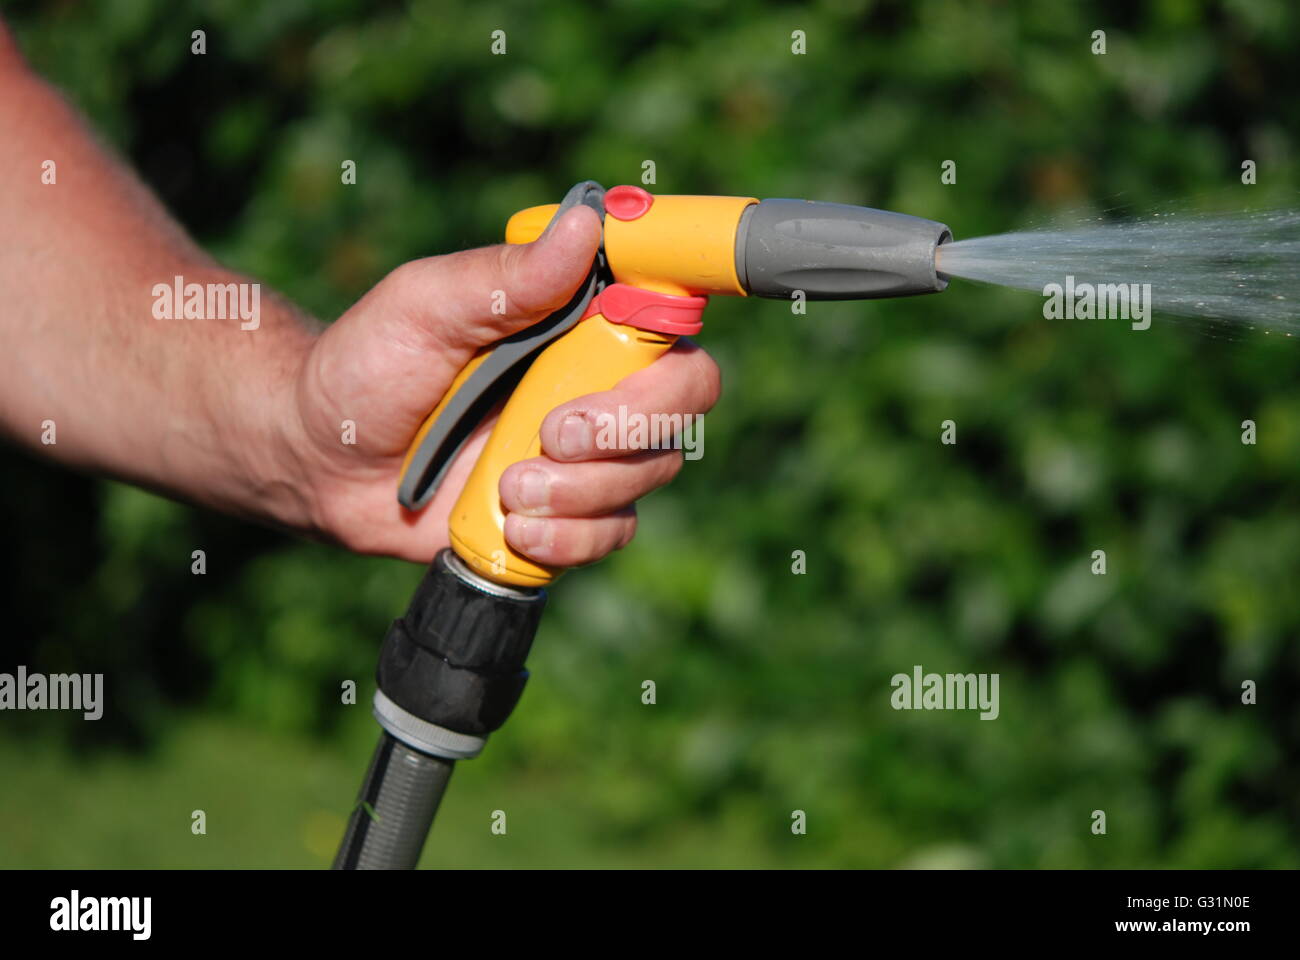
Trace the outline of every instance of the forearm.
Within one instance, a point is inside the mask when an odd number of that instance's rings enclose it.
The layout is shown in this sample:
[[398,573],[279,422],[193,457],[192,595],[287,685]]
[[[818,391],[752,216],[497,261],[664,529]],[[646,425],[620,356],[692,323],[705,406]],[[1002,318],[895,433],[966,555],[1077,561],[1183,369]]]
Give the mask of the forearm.
[[282,436],[296,410],[291,395],[294,377],[314,337],[313,325],[264,287],[259,290],[257,327],[241,316],[185,318],[184,304],[156,295],[180,276],[185,284],[250,283],[215,264],[184,234],[145,187],[101,147],[61,97],[26,69],[0,37],[0,170],[0,223],[6,224],[0,243],[0,326],[6,348],[0,352],[0,428],[16,441],[77,468],[111,475],[232,512],[296,526],[310,526],[307,507],[295,485]]
[[[208,259],[126,168],[100,147],[70,108],[20,62],[0,25],[0,257],[0,431],[47,456],[226,511],[343,544],[354,550],[426,562],[448,541],[448,519],[494,421],[491,415],[472,430],[425,509],[404,511],[396,497],[405,452],[425,419],[477,353],[566,305],[589,272],[602,240],[600,217],[584,205],[570,211],[533,243],[489,247],[411,261],[396,268],[323,332],[270,291],[259,289],[257,316],[201,295],[195,311],[191,291],[249,283]],[[626,543],[635,527],[634,500],[669,480],[681,463],[680,451],[606,447],[560,442],[562,423],[593,423],[616,410],[638,418],[703,413],[718,398],[718,370],[702,351],[680,343],[658,360],[608,391],[574,399],[550,412],[539,428],[540,454],[512,466],[499,480],[508,543],[540,564],[563,567],[589,563]]]

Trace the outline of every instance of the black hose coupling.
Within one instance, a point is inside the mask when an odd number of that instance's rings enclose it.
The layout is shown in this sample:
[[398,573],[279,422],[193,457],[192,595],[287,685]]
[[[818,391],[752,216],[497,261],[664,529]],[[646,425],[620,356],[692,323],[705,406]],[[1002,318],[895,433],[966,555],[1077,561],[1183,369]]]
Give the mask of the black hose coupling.
[[443,549],[433,561],[403,617],[394,621],[385,638],[377,670],[376,717],[389,733],[419,750],[452,759],[476,756],[482,748],[487,734],[502,726],[520,699],[528,674],[524,666],[546,602],[546,591],[498,585],[475,574],[450,549]]

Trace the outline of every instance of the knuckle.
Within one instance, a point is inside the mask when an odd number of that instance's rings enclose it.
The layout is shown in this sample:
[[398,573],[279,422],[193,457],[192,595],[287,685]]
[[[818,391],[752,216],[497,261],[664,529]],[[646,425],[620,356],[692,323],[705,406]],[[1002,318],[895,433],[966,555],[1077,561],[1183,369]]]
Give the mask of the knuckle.
[[627,546],[633,539],[637,530],[638,520],[635,508],[631,508],[627,513],[622,524],[618,539],[614,548],[616,550],[620,550]]
[[721,393],[722,379],[721,369],[715,360],[703,349],[697,349],[693,358],[696,370],[695,379],[702,396],[702,404],[706,411],[716,403]]
[[427,282],[430,269],[430,262],[437,258],[424,258],[405,262],[399,265],[389,272],[382,282],[388,288],[399,296],[418,289],[423,283]]
[[508,312],[514,315],[527,315],[543,311],[549,306],[545,301],[545,296],[538,296],[538,290],[545,292],[547,276],[534,265],[535,259],[530,253],[532,245],[502,244],[495,247],[495,258],[493,266],[494,286],[503,290],[506,295]]
[[684,451],[680,449],[671,449],[662,453],[659,458],[660,462],[660,485],[669,483],[677,477],[683,468],[685,460]]

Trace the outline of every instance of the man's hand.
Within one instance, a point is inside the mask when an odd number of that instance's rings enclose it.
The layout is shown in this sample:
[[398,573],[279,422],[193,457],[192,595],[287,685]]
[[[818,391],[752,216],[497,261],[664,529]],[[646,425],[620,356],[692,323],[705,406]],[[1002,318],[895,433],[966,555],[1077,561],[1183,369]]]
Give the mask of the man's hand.
[[[427,508],[415,514],[400,508],[395,496],[401,464],[414,434],[474,352],[539,320],[568,301],[587,274],[600,239],[600,220],[590,209],[579,206],[531,245],[491,247],[411,262],[397,269],[320,336],[311,348],[297,376],[293,399],[298,420],[288,434],[289,469],[301,475],[315,527],[352,549],[427,561],[447,540],[448,517],[496,416],[473,433]],[[544,565],[568,566],[589,563],[628,543],[635,529],[635,500],[672,479],[682,466],[681,450],[608,450],[595,448],[596,425],[602,413],[691,415],[708,411],[719,397],[718,366],[696,346],[681,340],[669,353],[609,391],[579,398],[549,413],[541,428],[543,456],[510,467],[499,482],[509,544]],[[494,291],[505,291],[506,313],[493,314]],[[344,420],[355,423],[355,443],[342,443]]]
[[[415,432],[475,350],[525,327],[566,302],[586,275],[598,242],[599,222],[593,211],[577,208],[534,244],[486,248],[413,262],[398,268],[323,333],[284,299],[264,290],[256,329],[242,329],[238,319],[158,317],[152,291],[175,280],[216,286],[250,282],[215,263],[195,245],[130,171],[101,149],[63,99],[27,69],[0,22],[0,170],[0,222],[16,226],[0,233],[0,424],[0,432],[43,456],[232,513],[341,543],[354,550],[425,561],[448,542],[448,515],[491,424],[485,422],[452,465],[431,505],[417,515],[403,511],[395,499],[400,466]],[[708,410],[718,397],[718,369],[702,351],[684,342],[610,392],[577,399],[547,416],[541,430],[544,456],[509,468],[500,483],[510,545],[545,565],[588,563],[625,544],[635,530],[634,500],[670,479],[681,466],[680,451],[595,450],[592,439],[601,412],[692,414]],[[504,317],[490,310],[497,289],[507,296]],[[355,444],[343,443],[344,420],[355,422]],[[41,176],[50,161],[58,168],[57,180]]]

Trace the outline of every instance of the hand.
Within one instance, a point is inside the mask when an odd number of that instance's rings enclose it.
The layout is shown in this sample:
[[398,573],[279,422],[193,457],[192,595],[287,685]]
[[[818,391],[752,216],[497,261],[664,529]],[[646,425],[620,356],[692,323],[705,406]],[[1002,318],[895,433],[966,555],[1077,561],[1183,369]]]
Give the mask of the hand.
[[[395,499],[401,464],[414,434],[476,350],[538,321],[568,301],[587,274],[600,240],[600,221],[593,211],[581,206],[569,212],[533,244],[491,247],[410,262],[391,273],[315,341],[296,375],[286,447],[293,474],[302,477],[307,507],[317,532],[356,551],[426,562],[448,542],[448,516],[496,418],[495,413],[474,432],[447,472],[433,500],[420,512],[405,511]],[[682,467],[681,450],[597,450],[593,441],[601,413],[680,414],[706,413],[718,399],[721,381],[716,364],[699,348],[684,339],[651,366],[625,379],[611,391],[578,398],[549,413],[540,429],[543,456],[511,466],[500,480],[500,497],[508,513],[505,530],[510,547],[540,563],[562,567],[590,563],[627,544],[636,529],[635,500],[671,480]],[[492,313],[493,291],[506,292],[505,314]],[[344,420],[355,423],[355,443],[343,443]]]

